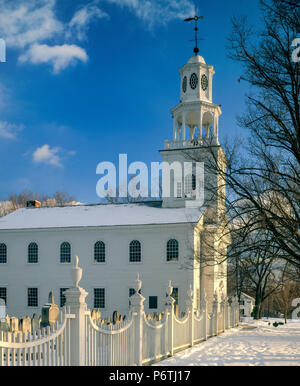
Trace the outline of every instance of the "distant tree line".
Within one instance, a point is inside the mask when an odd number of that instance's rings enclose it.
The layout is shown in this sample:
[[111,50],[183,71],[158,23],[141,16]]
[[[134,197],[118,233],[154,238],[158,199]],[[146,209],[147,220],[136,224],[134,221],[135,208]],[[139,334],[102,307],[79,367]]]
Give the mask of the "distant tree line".
[[12,212],[23,207],[26,207],[27,201],[32,201],[36,200],[41,202],[42,206],[56,206],[71,205],[76,203],[76,198],[63,191],[58,191],[51,195],[47,195],[43,193],[38,192],[34,192],[30,190],[24,190],[23,192],[18,194],[14,193],[9,194],[7,200],[0,201],[0,217],[7,215]]

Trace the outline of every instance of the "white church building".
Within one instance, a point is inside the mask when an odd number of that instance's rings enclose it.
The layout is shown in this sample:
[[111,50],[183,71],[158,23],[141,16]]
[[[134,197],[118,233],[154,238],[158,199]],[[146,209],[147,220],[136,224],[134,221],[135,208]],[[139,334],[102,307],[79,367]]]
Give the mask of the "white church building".
[[[211,265],[204,264],[208,243],[212,243],[216,256],[218,248],[224,253],[230,241],[228,237],[220,243],[220,234],[224,228],[221,219],[224,212],[224,197],[218,191],[224,192],[220,176],[208,170],[207,162],[212,153],[225,168],[225,156],[218,140],[219,117],[222,109],[212,101],[213,78],[214,71],[212,66],[206,64],[202,57],[195,53],[180,71],[180,104],[171,110],[174,122],[172,140],[165,141],[164,149],[160,151],[162,160],[169,163],[178,162],[182,164],[196,155],[197,162],[204,162],[204,181],[196,181],[194,172],[189,176],[176,177],[173,173],[170,181],[171,196],[158,201],[118,204],[83,205],[59,207],[34,207],[22,208],[0,219],[0,297],[6,301],[8,315],[21,317],[35,313],[40,314],[41,307],[47,302],[49,291],[53,290],[58,306],[64,306],[64,291],[71,286],[69,270],[78,254],[84,274],[80,285],[88,292],[87,303],[89,308],[100,308],[103,315],[110,315],[116,310],[123,314],[128,313],[129,297],[134,292],[132,288],[138,271],[143,282],[142,293],[145,298],[145,312],[160,312],[164,307],[168,282],[172,281],[174,297],[180,313],[185,310],[188,291],[191,285],[194,293],[194,306],[199,308],[199,302],[205,291],[209,301],[216,290],[219,296],[227,294],[226,277],[226,263]],[[199,203],[196,189],[204,189],[204,201]],[[215,186],[215,195],[207,186]]]

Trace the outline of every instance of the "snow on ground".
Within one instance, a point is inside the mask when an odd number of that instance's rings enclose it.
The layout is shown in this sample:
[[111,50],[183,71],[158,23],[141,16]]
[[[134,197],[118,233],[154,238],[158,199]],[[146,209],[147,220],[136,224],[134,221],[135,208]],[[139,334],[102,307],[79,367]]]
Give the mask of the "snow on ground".
[[265,319],[258,321],[244,318],[238,327],[228,330],[224,333],[216,337],[211,338],[189,349],[179,352],[172,357],[155,364],[154,366],[300,366],[300,320],[288,320],[288,324],[275,327],[272,324],[276,321],[285,322],[281,319]]

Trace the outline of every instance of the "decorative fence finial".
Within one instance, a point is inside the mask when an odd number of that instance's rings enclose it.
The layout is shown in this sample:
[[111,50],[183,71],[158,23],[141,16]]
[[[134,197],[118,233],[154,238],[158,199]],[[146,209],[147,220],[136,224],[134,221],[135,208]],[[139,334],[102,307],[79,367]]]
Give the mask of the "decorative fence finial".
[[172,281],[170,279],[168,287],[166,289],[167,295],[170,297],[173,291]]
[[74,287],[79,288],[78,284],[80,281],[82,277],[82,267],[81,269],[78,265],[79,263],[79,259],[77,255],[75,258],[74,265],[74,267],[70,269],[71,278],[73,282]]
[[49,292],[48,303],[50,304],[54,304],[54,294],[53,290]]
[[137,277],[135,283],[135,290],[137,294],[138,294],[142,286],[142,280],[141,282],[139,273],[137,273]]

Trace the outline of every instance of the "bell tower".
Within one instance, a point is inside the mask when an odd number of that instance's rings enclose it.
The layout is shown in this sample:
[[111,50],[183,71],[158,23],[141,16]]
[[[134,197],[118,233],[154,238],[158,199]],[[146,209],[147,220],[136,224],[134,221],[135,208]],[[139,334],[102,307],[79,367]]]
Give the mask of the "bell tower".
[[200,145],[208,142],[215,145],[219,145],[218,136],[219,116],[222,114],[220,106],[213,103],[212,90],[214,71],[213,66],[206,64],[204,58],[199,55],[193,55],[190,59],[179,71],[181,80],[180,84],[180,104],[173,108],[171,111],[173,118],[173,140],[166,143],[171,147],[177,145],[174,143],[182,142],[183,147],[198,143]]
[[[203,57],[198,55],[198,51],[194,49],[195,53],[179,71],[180,77],[180,103],[171,110],[173,121],[173,132],[172,139],[165,141],[164,150],[160,150],[163,160],[163,165],[179,162],[184,170],[185,163],[192,163],[189,173],[183,171],[181,176],[171,175],[170,180],[171,197],[163,197],[163,207],[198,207],[202,206],[209,207],[210,217],[216,217],[217,213],[224,204],[220,191],[222,183],[216,169],[212,168],[213,162],[217,160],[218,166],[225,168],[226,162],[225,155],[219,143],[219,118],[222,113],[219,105],[213,103],[213,77],[215,73],[213,66],[207,65]],[[198,164],[203,165],[198,170],[202,170],[202,174],[196,173]]]

